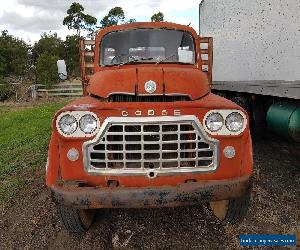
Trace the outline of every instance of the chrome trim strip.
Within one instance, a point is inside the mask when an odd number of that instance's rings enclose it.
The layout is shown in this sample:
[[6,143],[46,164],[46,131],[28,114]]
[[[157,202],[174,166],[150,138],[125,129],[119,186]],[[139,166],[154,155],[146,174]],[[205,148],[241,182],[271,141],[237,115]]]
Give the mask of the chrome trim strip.
[[[154,176],[161,175],[166,175],[192,173],[202,173],[215,171],[219,165],[219,141],[209,137],[203,128],[197,117],[193,115],[187,115],[183,116],[174,116],[152,117],[108,117],[103,123],[97,135],[93,140],[87,141],[83,144],[83,162],[85,171],[90,175],[145,175],[149,176],[150,172],[154,173]],[[137,142],[135,141],[128,141],[112,142],[106,141],[102,144],[118,144],[123,145],[123,149],[119,151],[121,153],[129,152],[130,153],[155,153],[161,156],[155,160],[140,159],[134,160],[135,159],[112,160],[108,159],[106,150],[94,150],[93,146],[98,145],[106,135],[113,132],[107,132],[111,125],[157,125],[161,126],[166,125],[175,125],[172,123],[177,123],[177,125],[186,124],[190,123],[195,128],[189,132],[192,133],[197,131],[196,136],[201,138],[201,140],[181,140],[179,135],[178,140],[168,141],[162,141],[161,136],[159,141],[146,141],[146,144],[177,144],[182,142],[185,143],[196,143],[196,149],[192,150],[196,153],[196,158],[170,159],[162,159],[162,154],[167,153],[161,146],[159,150],[140,150],[139,152],[131,150],[125,150],[125,144],[143,144],[143,140]],[[197,162],[202,160],[213,160],[211,165],[203,167],[199,166],[183,167],[178,166],[170,168],[162,168],[162,162],[178,162],[178,164],[182,161],[193,161]],[[140,168],[120,168],[116,169],[108,168],[106,164],[110,162],[123,162],[125,167],[126,162],[135,162],[142,163]],[[105,163],[106,168],[96,168],[90,164],[90,152],[103,153],[105,154],[105,159],[97,160],[94,159],[93,162],[101,162]],[[213,151],[213,157],[198,157],[198,146],[198,142],[203,142],[209,144],[209,148],[201,148],[199,151]],[[159,168],[145,169],[143,164],[149,162],[159,162]],[[167,150],[173,153],[188,152],[188,149],[181,150],[179,146],[176,150]],[[145,132],[139,132],[132,135],[141,135]],[[174,131],[176,133],[187,132],[189,131]],[[114,153],[118,153],[118,151],[108,151]],[[118,134],[123,135],[124,131]],[[165,132],[161,132],[162,136]]]

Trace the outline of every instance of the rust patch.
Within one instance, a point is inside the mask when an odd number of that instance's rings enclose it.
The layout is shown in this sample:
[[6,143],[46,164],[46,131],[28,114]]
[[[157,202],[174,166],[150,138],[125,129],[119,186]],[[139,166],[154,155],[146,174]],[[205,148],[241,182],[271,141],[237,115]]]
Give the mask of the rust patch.
[[248,176],[231,180],[186,183],[175,186],[147,187],[148,188],[131,188],[117,187],[111,188],[73,187],[52,187],[52,197],[56,204],[62,204],[79,208],[132,208],[155,207],[173,207],[201,203],[205,202],[236,198],[243,196],[250,192],[251,188],[251,177]]

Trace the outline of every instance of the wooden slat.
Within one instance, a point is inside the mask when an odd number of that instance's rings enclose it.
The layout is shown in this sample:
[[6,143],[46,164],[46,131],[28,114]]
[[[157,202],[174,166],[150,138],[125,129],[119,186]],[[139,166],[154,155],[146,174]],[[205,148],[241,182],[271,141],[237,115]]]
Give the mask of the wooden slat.
[[84,94],[82,93],[38,93],[39,98],[40,97],[51,96],[81,96]]
[[208,43],[209,41],[209,37],[201,37],[200,39],[200,43]]
[[[211,37],[201,37],[200,40],[200,48],[203,47],[205,48],[201,49],[201,55],[208,55],[204,57],[202,57],[202,65],[206,66],[208,67],[203,68],[202,66],[202,71],[205,72],[210,83],[212,82],[212,74],[213,56],[213,38]],[[205,46],[203,46],[203,44],[208,44]]]
[[[56,88],[65,87],[73,87],[71,86],[77,87],[82,86],[82,83],[62,83],[53,85],[52,86]],[[46,85],[38,84],[34,85],[38,88],[46,88]]]
[[[93,48],[95,45],[95,40],[85,40],[81,39],[80,42],[80,57],[81,71],[82,81],[83,93],[86,94],[86,87],[89,80],[92,69],[94,69],[94,63],[92,62],[95,55],[93,49]],[[91,47],[91,48],[89,47],[90,45]],[[91,59],[92,57],[92,61]]]
[[90,57],[94,57],[94,52],[92,51],[85,51],[85,56]]
[[95,40],[84,40],[84,44],[87,45],[95,45]]
[[85,78],[85,54],[84,56],[85,47],[84,40],[80,39],[79,44],[80,59],[80,63],[81,75],[83,81]]
[[36,91],[41,92],[71,92],[73,91],[78,92],[82,91],[82,88],[72,88],[64,89],[60,88],[58,89],[39,89]]
[[85,67],[88,68],[94,68],[94,63],[85,62]]
[[212,75],[213,59],[213,39],[214,38],[210,37],[208,39],[208,74],[207,74],[209,82],[211,83],[212,81]]
[[77,83],[79,84],[67,84],[53,85],[53,87],[58,88],[72,88],[81,87],[82,85],[82,83]]

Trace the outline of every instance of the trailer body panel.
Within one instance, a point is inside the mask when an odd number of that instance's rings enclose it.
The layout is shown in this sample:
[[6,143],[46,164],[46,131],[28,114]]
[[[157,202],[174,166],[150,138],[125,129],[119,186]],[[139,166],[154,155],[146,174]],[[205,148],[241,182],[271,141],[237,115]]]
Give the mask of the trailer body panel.
[[[268,95],[300,99],[299,91],[300,69],[300,25],[300,17],[298,14],[300,11],[300,5],[298,1],[288,0],[289,1],[277,0],[255,0],[251,1],[243,0],[238,1],[232,0],[211,0],[202,2],[200,20],[201,34],[214,37],[214,55],[213,78],[214,83],[212,87],[219,90],[227,89],[233,91],[239,91],[245,87],[244,91],[257,94]],[[236,88],[228,82],[239,83],[240,87]],[[247,82],[251,82],[251,87],[247,87]],[[265,85],[267,89],[262,89]],[[222,84],[218,83],[222,80]]]

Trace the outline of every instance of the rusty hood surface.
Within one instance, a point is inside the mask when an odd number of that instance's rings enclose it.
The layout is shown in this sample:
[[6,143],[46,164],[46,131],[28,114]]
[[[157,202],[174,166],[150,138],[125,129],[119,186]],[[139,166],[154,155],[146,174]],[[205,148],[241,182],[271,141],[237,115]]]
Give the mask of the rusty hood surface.
[[145,91],[145,83],[151,80],[156,83],[156,91],[152,95],[188,95],[193,100],[199,99],[210,92],[209,84],[205,74],[198,69],[192,68],[160,67],[155,66],[151,67],[138,67],[120,68],[100,71],[95,73],[92,77],[89,85],[87,88],[87,93],[106,98],[113,94],[147,95],[150,95],[150,94]]

